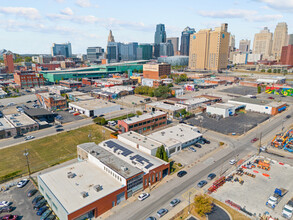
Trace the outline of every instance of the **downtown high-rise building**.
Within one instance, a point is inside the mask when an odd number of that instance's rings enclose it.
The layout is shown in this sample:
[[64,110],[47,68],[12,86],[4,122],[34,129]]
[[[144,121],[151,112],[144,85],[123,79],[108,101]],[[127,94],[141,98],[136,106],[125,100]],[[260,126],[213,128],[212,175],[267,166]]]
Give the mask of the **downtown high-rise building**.
[[14,71],[14,65],[13,58],[13,54],[9,52],[5,53],[3,55],[4,64],[6,68],[8,73],[13,73]]
[[107,40],[108,44],[110,42],[115,42],[114,37],[111,30],[109,31],[108,42]]
[[180,55],[184,55],[187,56],[189,55],[190,41],[190,35],[195,33],[195,29],[193,28],[187,27],[182,31],[181,38],[180,51]]
[[229,45],[229,51],[233,52],[234,50],[235,52],[235,35],[230,34]]
[[274,57],[275,58],[279,60],[281,56],[282,48],[283,46],[287,46],[288,28],[287,24],[285,22],[282,22],[278,23],[275,29],[273,40],[272,50],[272,54]]
[[227,68],[228,62],[228,58],[229,44],[230,34],[227,30],[228,28],[228,24],[222,24],[221,26],[214,29],[215,30],[207,29],[201,30],[194,34],[190,35],[190,42],[189,65],[189,69],[194,70],[205,70],[218,71]]
[[293,45],[293,34],[289,34],[288,37],[288,45]]
[[263,59],[269,59],[271,55],[272,47],[272,43],[273,35],[267,27],[264,28],[264,29],[259,32],[261,33],[256,33],[254,38],[253,47],[253,54],[261,54],[263,57]]
[[239,41],[239,52],[244,53],[249,53],[250,49],[250,40],[246,39],[245,40],[243,39]]
[[173,54],[176,55],[178,54],[179,38],[177,37],[171,37],[166,39],[167,42],[171,42],[173,46]]
[[95,63],[99,64],[102,63],[102,58],[103,60],[105,56],[104,49],[100,47],[88,47],[87,50],[87,58],[91,63]]
[[120,46],[121,50],[120,49],[121,56],[121,61],[129,61],[136,60],[137,58],[137,53],[138,43],[136,42],[133,42],[129,43],[121,43],[121,48]]
[[169,56],[174,56],[174,52],[173,45],[171,41],[172,40],[168,40],[168,42],[164,43],[160,43],[160,57]]
[[54,43],[52,46],[51,50],[51,54],[52,56],[56,56],[61,55],[67,57],[67,58],[72,57],[72,52],[71,43],[69,42],[67,43],[62,44],[58,44]]
[[107,57],[108,63],[110,63],[119,62],[121,59],[121,43],[117,42],[108,42],[107,47]]
[[154,38],[154,55],[155,57],[159,57],[160,55],[160,43],[166,43],[166,36],[165,25],[163,24],[157,24]]
[[137,50],[137,59],[140,60],[148,60],[152,59],[152,54],[153,46],[150,44],[139,44]]

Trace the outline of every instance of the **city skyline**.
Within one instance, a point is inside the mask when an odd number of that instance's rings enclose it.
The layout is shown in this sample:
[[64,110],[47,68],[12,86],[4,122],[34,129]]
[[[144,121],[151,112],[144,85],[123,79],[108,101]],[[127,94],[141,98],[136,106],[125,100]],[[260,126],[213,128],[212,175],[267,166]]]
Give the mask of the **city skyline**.
[[[293,25],[291,12],[293,11],[293,3],[288,1],[264,0],[242,1],[244,2],[229,0],[215,7],[217,1],[212,1],[199,5],[192,1],[187,1],[178,8],[177,2],[169,1],[167,5],[163,2],[149,1],[147,5],[130,0],[123,3],[118,1],[110,2],[105,2],[90,0],[54,0],[35,2],[31,0],[25,0],[21,2],[10,2],[1,0],[0,15],[1,20],[0,25],[0,29],[2,33],[0,37],[0,49],[4,48],[20,54],[31,53],[49,54],[52,43],[60,43],[71,42],[72,46],[72,52],[75,54],[81,53],[85,54],[87,47],[99,46],[106,48],[108,34],[111,28],[117,42],[126,42],[153,43],[156,24],[162,23],[166,26],[167,37],[180,37],[183,30],[186,26],[192,27],[197,31],[206,28],[213,28],[218,26],[222,23],[228,23],[230,33],[236,37],[236,46],[241,39],[248,39],[252,42],[254,38],[254,34],[257,33],[266,26],[273,32],[278,22],[286,22],[288,25],[288,33],[291,34]],[[142,16],[134,11],[141,10],[142,6],[147,13]],[[132,11],[132,13],[124,13],[128,10]],[[118,7],[111,7],[114,3]],[[161,16],[152,16],[157,14]],[[156,3],[156,7],[152,6]]]

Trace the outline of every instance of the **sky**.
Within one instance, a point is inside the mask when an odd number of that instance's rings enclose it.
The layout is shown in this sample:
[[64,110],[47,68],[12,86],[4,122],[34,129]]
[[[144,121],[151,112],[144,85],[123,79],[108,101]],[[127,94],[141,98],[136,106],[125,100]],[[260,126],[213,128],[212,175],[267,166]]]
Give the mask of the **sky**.
[[253,42],[254,35],[266,26],[273,32],[278,22],[286,22],[288,26],[288,33],[293,33],[293,0],[200,0],[149,0],[145,1],[137,0],[17,0],[0,0],[0,49],[7,49],[15,53],[26,54],[49,54],[53,43],[60,43],[71,42],[73,54],[85,54],[88,46],[97,46],[106,47],[110,28],[117,42],[153,43],[156,24],[163,23],[166,27],[167,37],[180,37],[183,29],[188,26],[193,28],[197,31],[201,29],[218,27],[222,23],[228,23],[228,31],[236,37],[236,48],[240,39],[248,39]]

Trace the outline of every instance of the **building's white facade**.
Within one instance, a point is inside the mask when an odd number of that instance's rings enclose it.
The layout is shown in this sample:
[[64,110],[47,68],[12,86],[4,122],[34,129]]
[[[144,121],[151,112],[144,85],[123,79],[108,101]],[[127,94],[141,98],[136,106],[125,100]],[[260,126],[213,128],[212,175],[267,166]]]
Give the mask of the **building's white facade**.
[[235,114],[235,112],[236,106],[231,104],[217,104],[213,105],[207,106],[206,112],[213,115],[214,114],[223,116],[223,118],[225,118]]

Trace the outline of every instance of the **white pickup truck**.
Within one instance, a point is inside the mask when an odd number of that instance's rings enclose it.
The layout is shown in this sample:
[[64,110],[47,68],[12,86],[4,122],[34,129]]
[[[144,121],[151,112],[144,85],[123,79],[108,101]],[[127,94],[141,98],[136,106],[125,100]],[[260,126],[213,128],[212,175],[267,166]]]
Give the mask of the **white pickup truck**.
[[293,196],[283,208],[282,212],[282,216],[287,219],[291,219],[293,211]]

